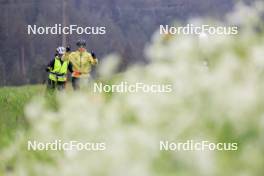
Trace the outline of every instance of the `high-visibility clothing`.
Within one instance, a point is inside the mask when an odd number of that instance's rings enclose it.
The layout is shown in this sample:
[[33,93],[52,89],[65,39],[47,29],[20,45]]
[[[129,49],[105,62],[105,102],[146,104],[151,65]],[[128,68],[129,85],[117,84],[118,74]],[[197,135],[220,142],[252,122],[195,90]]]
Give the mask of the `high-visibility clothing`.
[[68,60],[65,60],[61,62],[59,57],[55,57],[54,68],[50,71],[49,78],[50,79],[54,81],[65,82],[67,79],[67,73],[69,62]]
[[82,52],[81,53],[78,49],[77,51],[73,52],[69,55],[69,59],[72,64],[73,68],[73,70],[72,77],[79,78],[84,78],[89,77],[89,75],[91,71],[91,67],[92,65],[96,65],[98,61],[96,60],[98,59],[93,58],[91,54],[85,50]]

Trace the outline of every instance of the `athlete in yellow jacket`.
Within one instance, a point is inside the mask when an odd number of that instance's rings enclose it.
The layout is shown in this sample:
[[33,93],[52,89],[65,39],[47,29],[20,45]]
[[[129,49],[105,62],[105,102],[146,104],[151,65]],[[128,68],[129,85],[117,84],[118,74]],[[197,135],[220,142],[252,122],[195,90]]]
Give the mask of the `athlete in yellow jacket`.
[[90,74],[92,66],[97,64],[98,62],[98,60],[93,52],[90,53],[85,49],[86,45],[86,41],[84,40],[79,40],[77,43],[78,49],[75,51],[69,54],[69,59],[71,63],[73,68],[72,77],[72,85],[74,90],[79,89],[80,78],[81,79],[88,79],[90,76]]

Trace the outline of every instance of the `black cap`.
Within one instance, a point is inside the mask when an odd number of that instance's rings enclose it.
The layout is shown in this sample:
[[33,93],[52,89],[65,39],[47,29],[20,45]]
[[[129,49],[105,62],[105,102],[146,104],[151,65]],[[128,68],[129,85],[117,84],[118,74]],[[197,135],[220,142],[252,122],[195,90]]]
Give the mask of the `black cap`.
[[85,46],[86,46],[86,41],[82,39],[78,40],[76,44],[78,47]]

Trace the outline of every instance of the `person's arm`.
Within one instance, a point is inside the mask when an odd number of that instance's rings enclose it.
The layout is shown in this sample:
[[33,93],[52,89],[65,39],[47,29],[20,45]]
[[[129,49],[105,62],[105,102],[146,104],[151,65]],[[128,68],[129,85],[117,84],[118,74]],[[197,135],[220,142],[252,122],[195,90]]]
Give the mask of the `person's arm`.
[[92,51],[91,54],[92,58],[91,59],[91,64],[94,65],[98,64],[98,60],[95,53]]
[[73,66],[71,62],[69,60],[68,69],[71,73],[73,73]]
[[54,67],[55,59],[54,59],[50,61],[46,68],[46,71],[49,72],[54,69]]
[[70,53],[71,51],[71,46],[69,44],[66,48],[66,53]]

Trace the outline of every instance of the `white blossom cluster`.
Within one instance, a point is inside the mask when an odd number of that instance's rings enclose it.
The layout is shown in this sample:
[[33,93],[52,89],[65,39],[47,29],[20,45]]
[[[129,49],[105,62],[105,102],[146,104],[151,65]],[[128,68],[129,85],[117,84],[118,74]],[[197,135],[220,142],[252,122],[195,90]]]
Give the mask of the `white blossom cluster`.
[[[47,108],[44,100],[37,99],[28,105],[25,110],[27,116],[30,123],[29,131],[18,137],[17,141],[0,156],[0,174],[16,176],[41,176],[45,175],[64,176],[168,176],[176,175],[183,176],[195,175],[200,176],[226,175],[239,176],[262,176],[264,163],[264,36],[263,25],[261,17],[263,4],[257,3],[252,7],[239,5],[235,12],[229,14],[226,18],[239,26],[239,34],[235,36],[206,36],[202,37],[192,36],[161,36],[156,32],[150,45],[146,48],[145,52],[150,64],[144,65],[135,65],[117,76],[109,76],[115,68],[107,68],[107,64],[103,64],[102,77],[113,78],[112,82],[126,81],[132,83],[140,81],[146,83],[173,84],[173,91],[169,93],[153,93],[99,94],[88,91],[58,94],[57,99],[59,108],[55,111]],[[30,152],[26,150],[26,141],[33,139],[40,141],[51,141],[59,139],[64,141],[75,140],[81,141],[106,142],[106,151],[46,151]],[[159,140],[177,141],[196,140],[207,140],[213,142],[238,142],[238,151],[159,151]],[[115,58],[114,54],[111,59]]]

